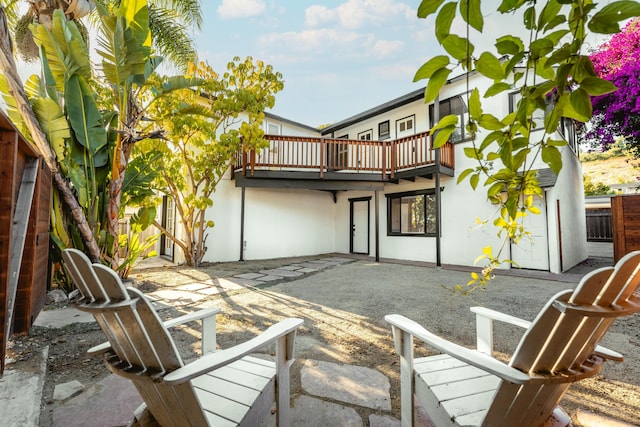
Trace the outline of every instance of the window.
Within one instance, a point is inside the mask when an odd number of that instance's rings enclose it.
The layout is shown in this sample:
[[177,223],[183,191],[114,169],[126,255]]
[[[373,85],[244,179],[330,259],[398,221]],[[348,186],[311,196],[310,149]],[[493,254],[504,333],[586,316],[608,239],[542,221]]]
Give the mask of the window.
[[413,115],[396,121],[396,126],[397,134],[408,133],[413,133],[415,125],[415,115]]
[[387,235],[434,236],[436,232],[436,204],[435,191],[432,189],[402,193],[390,194],[387,195]]
[[361,140],[372,140],[373,132],[373,130],[371,129],[366,131],[358,133],[358,139]]
[[267,125],[266,134],[269,135],[281,135],[281,127],[279,124],[269,123]]
[[[463,141],[465,137],[466,116],[468,111],[462,96],[456,96],[440,102],[440,106],[439,117],[442,118],[448,115],[458,115],[458,123],[457,128],[451,136],[450,141],[454,143]],[[436,124],[434,120],[434,107],[432,103],[429,107],[430,127],[432,127]]]
[[390,136],[390,123],[388,120],[383,122],[379,123],[378,135],[380,140],[389,138]]
[[[532,133],[534,131],[544,130],[544,122],[546,111],[542,111],[541,109],[536,109],[532,118],[533,122],[531,128]],[[511,113],[517,110],[518,106],[518,102],[522,99],[520,92],[513,92],[509,94],[509,112]]]

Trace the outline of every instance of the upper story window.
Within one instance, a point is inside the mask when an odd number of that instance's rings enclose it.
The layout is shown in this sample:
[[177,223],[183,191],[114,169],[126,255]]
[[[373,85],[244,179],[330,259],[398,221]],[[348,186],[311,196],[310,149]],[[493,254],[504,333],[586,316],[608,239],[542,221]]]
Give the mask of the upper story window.
[[372,140],[373,138],[373,130],[371,129],[369,130],[358,133],[358,139],[361,140]]
[[[454,97],[440,101],[439,116],[441,118],[448,115],[458,115],[458,124],[456,129],[452,134],[450,138],[451,142],[456,143],[466,140],[465,129],[467,119],[466,119],[468,111],[467,107],[462,96],[459,95]],[[430,104],[429,107],[430,127],[432,127],[436,124],[434,121],[434,104]]]
[[388,119],[387,121],[381,122],[379,123],[378,128],[378,137],[380,140],[389,138],[390,136],[390,123]]
[[267,127],[266,132],[267,135],[281,135],[282,131],[282,129],[281,125],[272,123],[267,123]]
[[397,135],[404,134],[411,134],[415,133],[415,115],[412,115],[396,121],[396,127]]
[[428,189],[409,192],[390,194],[386,195],[387,199],[387,235],[393,235],[422,236],[434,236],[436,232],[436,198],[434,189]]

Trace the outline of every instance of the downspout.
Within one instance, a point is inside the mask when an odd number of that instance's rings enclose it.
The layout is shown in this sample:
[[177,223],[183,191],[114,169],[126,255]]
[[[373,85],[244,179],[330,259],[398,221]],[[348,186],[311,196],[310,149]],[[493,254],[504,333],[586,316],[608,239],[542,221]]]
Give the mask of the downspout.
[[243,185],[241,189],[241,213],[240,236],[240,256],[239,261],[244,261],[244,230],[245,208],[245,191],[246,187]]
[[[436,213],[436,266],[441,268],[441,197],[440,174],[440,147],[435,150],[435,166],[436,164],[435,180]],[[439,96],[437,96],[434,101],[434,123],[438,123],[440,119],[439,108]],[[432,145],[434,135],[431,135]]]

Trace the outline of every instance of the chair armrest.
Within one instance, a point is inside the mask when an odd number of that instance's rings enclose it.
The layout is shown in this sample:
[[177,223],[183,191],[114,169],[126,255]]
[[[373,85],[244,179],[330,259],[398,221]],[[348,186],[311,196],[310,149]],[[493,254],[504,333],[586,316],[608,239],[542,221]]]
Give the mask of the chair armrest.
[[198,320],[202,320],[201,335],[202,333],[202,354],[210,353],[216,351],[216,315],[221,312],[221,308],[217,307],[207,308],[172,319],[165,321],[163,325],[167,328]]
[[503,313],[483,307],[471,307],[470,310],[476,314],[476,332],[477,350],[490,356],[493,356],[493,321],[495,320],[526,329],[530,328],[531,322]]
[[[198,320],[202,320],[202,348],[203,354],[216,351],[216,326],[215,315],[221,312],[221,308],[216,307],[199,310],[195,312],[186,314],[163,322],[164,326],[167,328]],[[87,353],[92,356],[99,355],[111,350],[111,343],[105,342],[88,349]]]
[[529,381],[530,377],[526,374],[476,350],[472,350],[454,343],[448,341],[430,332],[415,322],[401,315],[394,314],[385,316],[385,320],[397,328],[406,333],[423,341],[436,349],[468,364],[499,377],[506,381],[516,384],[521,384]]
[[197,320],[204,319],[210,316],[214,316],[221,312],[221,308],[217,307],[207,308],[199,310],[195,312],[186,314],[173,319],[170,319],[164,322],[165,327],[169,328],[181,324],[186,323]]
[[[201,375],[231,363],[253,352],[259,348],[276,341],[280,345],[284,344],[285,348],[278,348],[277,353],[286,352],[288,360],[292,358],[293,342],[296,330],[303,324],[303,320],[296,318],[288,318],[270,327],[261,334],[243,343],[237,345],[233,347],[205,355],[194,361],[164,376],[163,381],[168,384],[176,384],[183,383]],[[290,339],[280,340],[284,337],[290,337]]]

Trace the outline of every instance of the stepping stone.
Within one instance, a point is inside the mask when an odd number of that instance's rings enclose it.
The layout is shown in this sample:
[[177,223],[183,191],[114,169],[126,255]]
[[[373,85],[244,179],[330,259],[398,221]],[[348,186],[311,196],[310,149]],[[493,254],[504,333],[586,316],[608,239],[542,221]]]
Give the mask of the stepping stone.
[[197,291],[208,287],[208,285],[203,283],[191,283],[193,284],[188,284],[179,286],[175,288],[175,289],[183,291]]
[[263,283],[259,280],[243,279],[235,277],[230,277],[232,278],[223,279],[226,280],[242,287],[249,287],[256,286],[261,284]]
[[384,416],[373,414],[369,415],[369,423],[370,427],[400,427],[400,420],[397,419],[390,416]]
[[285,270],[294,271],[298,270],[302,267],[294,265],[290,265],[288,266],[278,267],[277,269],[281,270]]
[[285,270],[281,269],[273,269],[269,270],[262,270],[259,272],[268,275],[270,275],[284,277],[298,277],[303,275],[304,274],[296,271]]
[[344,365],[321,361],[307,360],[301,370],[301,376],[302,388],[308,393],[320,397],[324,397],[343,402],[370,408],[391,411],[391,401],[389,393],[390,385],[388,378],[377,370],[351,365]]
[[167,301],[171,301],[175,305],[183,305],[193,303],[205,298],[205,295],[196,294],[192,292],[168,289],[162,289],[151,293],[155,297]]
[[256,273],[246,273],[242,274],[233,276],[234,278],[247,279],[252,280],[257,279],[264,276],[264,274]]
[[67,400],[78,395],[82,392],[84,388],[83,384],[76,380],[75,380],[61,384],[54,386],[53,399],[60,402],[68,401]]
[[361,427],[364,425],[362,419],[358,414],[355,409],[346,407],[311,397],[302,395],[294,400],[291,412],[291,426],[297,426],[320,427],[330,426],[353,427]]
[[329,258],[325,258],[322,260],[329,262],[342,264],[343,263],[350,262],[354,260],[350,258],[336,257],[331,257]]
[[283,277],[279,276],[267,275],[263,275],[263,276],[256,280],[263,282],[269,282],[283,279]]
[[143,402],[131,381],[112,374],[88,388],[85,392],[53,410],[53,426],[78,427],[91,425],[95,426],[99,425],[120,426],[129,425],[134,416],[134,411]]
[[326,263],[322,262],[311,261],[309,262],[301,263],[300,265],[305,268],[307,268],[317,270],[323,269],[329,267],[330,265]]

